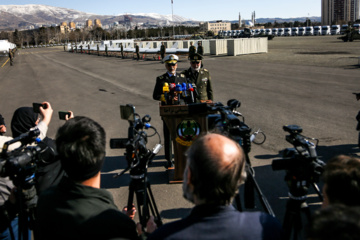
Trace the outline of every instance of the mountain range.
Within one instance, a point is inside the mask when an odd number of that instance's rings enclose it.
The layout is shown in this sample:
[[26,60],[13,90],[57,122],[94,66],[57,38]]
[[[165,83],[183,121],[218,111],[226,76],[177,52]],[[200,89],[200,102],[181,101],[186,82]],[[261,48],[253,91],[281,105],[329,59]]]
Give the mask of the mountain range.
[[[172,15],[162,15],[155,13],[120,14],[118,15],[100,15],[91,13],[87,13],[71,9],[58,7],[54,7],[46,5],[29,4],[27,5],[0,5],[0,31],[5,30],[12,30],[16,29],[21,30],[43,25],[48,26],[56,24],[59,25],[63,22],[78,22],[84,24],[87,19],[100,19],[103,26],[112,24],[115,22],[124,22],[124,16],[127,15],[132,18],[132,23],[141,23],[158,24],[162,22],[172,22]],[[199,22],[195,20],[174,15],[174,22],[181,24],[195,24]],[[275,22],[282,22],[283,20],[279,18],[273,19],[265,19],[257,19],[257,23]],[[292,18],[287,21],[305,21],[306,18]],[[238,22],[234,20],[233,22]]]

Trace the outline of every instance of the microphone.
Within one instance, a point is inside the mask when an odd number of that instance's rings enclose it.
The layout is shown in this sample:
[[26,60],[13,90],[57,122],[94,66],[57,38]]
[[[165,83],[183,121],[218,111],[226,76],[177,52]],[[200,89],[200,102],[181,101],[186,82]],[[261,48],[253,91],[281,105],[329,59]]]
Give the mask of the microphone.
[[180,97],[183,90],[181,85],[180,84],[176,84],[176,86],[175,90],[176,94],[178,97],[177,104],[181,103],[180,102]]
[[168,104],[168,93],[170,92],[168,83],[166,81],[163,86],[163,94],[161,96],[160,100],[166,104]]
[[184,81],[181,85],[183,93],[183,97],[186,98],[187,96],[187,92],[188,88],[187,90],[187,85]]
[[174,83],[170,83],[169,88],[170,91],[169,94],[170,92],[169,101],[173,102],[171,103],[174,104],[173,100],[175,93],[176,84]]
[[195,102],[194,95],[194,89],[191,83],[188,84],[188,89],[190,93],[191,99],[191,103],[194,103]]

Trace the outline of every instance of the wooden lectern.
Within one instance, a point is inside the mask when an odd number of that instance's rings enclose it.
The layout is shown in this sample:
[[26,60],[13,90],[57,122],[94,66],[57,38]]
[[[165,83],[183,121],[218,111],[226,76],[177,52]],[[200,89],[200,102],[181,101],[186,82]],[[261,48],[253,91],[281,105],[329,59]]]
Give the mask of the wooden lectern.
[[194,140],[199,137],[200,134],[208,130],[207,121],[208,112],[202,113],[195,113],[190,114],[188,110],[188,105],[160,105],[160,115],[167,126],[168,127],[173,145],[174,154],[175,168],[168,171],[169,175],[169,183],[181,183],[183,180],[183,173],[186,166],[186,161],[185,152],[191,145]]

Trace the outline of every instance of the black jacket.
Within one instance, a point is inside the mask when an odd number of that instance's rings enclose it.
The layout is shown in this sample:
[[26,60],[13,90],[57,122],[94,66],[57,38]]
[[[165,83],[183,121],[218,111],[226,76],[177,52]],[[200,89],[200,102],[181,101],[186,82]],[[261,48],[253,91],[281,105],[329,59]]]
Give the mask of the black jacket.
[[118,210],[114,202],[111,194],[107,190],[94,188],[78,184],[66,177],[64,177],[57,187],[50,188],[41,194],[39,198],[37,212],[37,227],[39,239],[108,239],[115,238],[138,239],[135,222]]

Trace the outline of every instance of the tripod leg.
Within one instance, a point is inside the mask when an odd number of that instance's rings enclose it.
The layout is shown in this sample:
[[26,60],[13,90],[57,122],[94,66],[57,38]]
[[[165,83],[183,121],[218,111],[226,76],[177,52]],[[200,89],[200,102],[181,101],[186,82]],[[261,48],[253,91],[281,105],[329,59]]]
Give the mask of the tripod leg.
[[162,225],[163,225],[160,214],[159,213],[154,197],[152,193],[152,192],[149,181],[147,184],[148,204],[151,210],[151,211],[155,218],[155,221],[158,227]]

